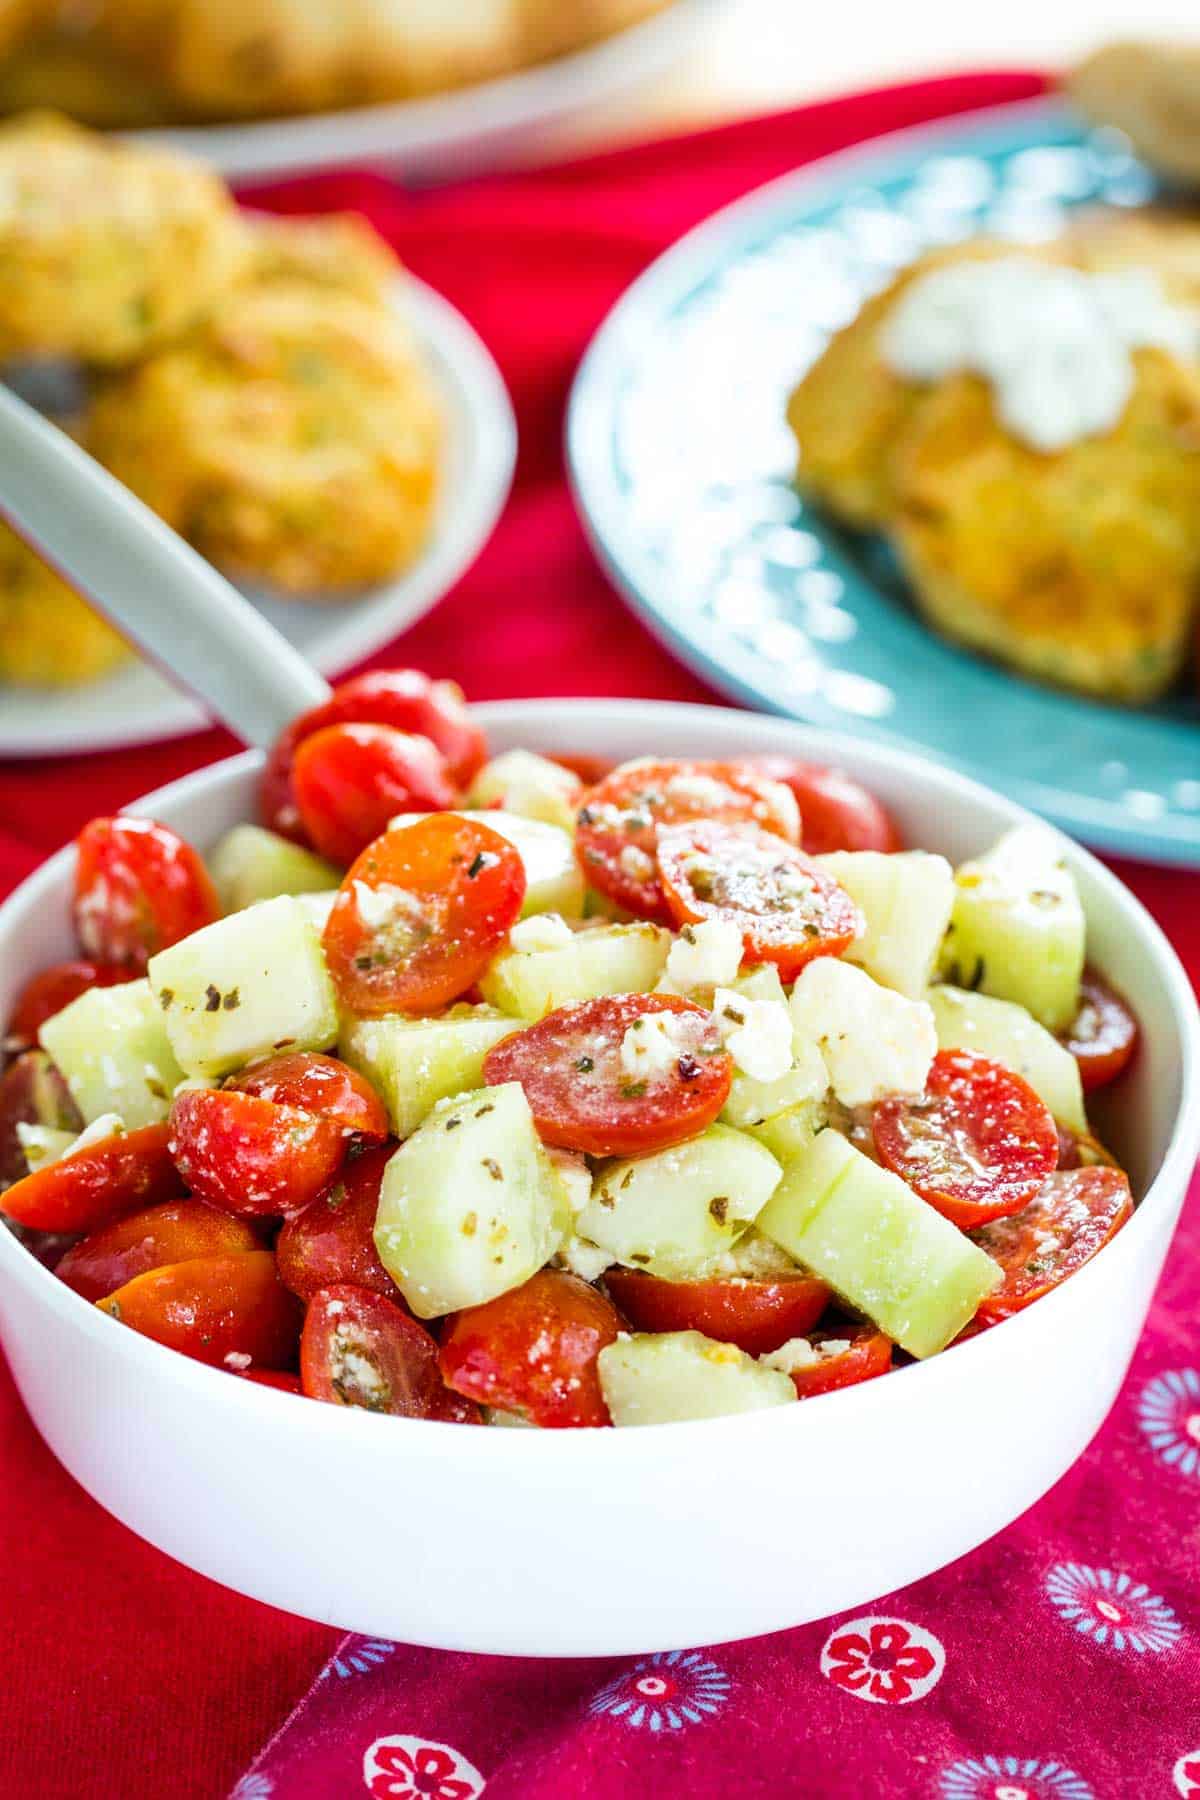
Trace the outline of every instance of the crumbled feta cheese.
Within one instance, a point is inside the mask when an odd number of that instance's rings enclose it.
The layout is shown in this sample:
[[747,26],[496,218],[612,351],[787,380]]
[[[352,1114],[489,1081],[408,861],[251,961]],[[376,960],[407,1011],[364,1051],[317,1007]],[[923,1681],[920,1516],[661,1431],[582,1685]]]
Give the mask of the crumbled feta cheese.
[[666,783],[665,792],[667,798],[681,806],[692,807],[699,812],[718,813],[730,804],[730,791],[726,784],[704,773],[684,773],[674,776]]
[[926,1001],[914,1001],[877,983],[860,969],[832,957],[821,957],[807,964],[796,981],[790,1005],[791,1019],[799,1036],[814,1041],[822,1054],[836,1098],[849,1107],[872,1103],[890,1094],[921,1094],[938,1044],[933,1013]]
[[649,854],[636,845],[627,845],[621,850],[618,860],[621,871],[633,881],[648,881],[654,873],[654,863]]
[[126,1127],[123,1118],[115,1112],[109,1112],[98,1117],[85,1127],[74,1140],[65,1154],[70,1155],[113,1137],[120,1137],[126,1135]]
[[756,1081],[774,1081],[786,1074],[793,1064],[793,1023],[787,1008],[782,1002],[747,999],[729,988],[719,988],[714,995],[713,1012],[726,1047],[739,1068]]
[[525,952],[559,949],[572,941],[573,934],[561,915],[552,912],[532,916],[517,923],[510,932],[510,944],[514,950]]
[[424,920],[424,908],[415,896],[393,884],[384,881],[374,888],[357,879],[353,884],[358,917],[369,930],[381,930],[401,917],[415,924]]
[[561,1266],[589,1282],[597,1280],[614,1262],[611,1253],[597,1246],[587,1239],[574,1235],[565,1240],[557,1259]]
[[592,1181],[591,1172],[585,1157],[577,1153],[560,1148],[547,1146],[545,1152],[562,1181],[572,1213],[579,1214],[590,1201]]
[[231,1351],[224,1357],[224,1366],[235,1372],[243,1372],[251,1367],[252,1361],[250,1354],[243,1352]]
[[625,1030],[620,1049],[620,1064],[625,1074],[636,1079],[652,1078],[665,1074],[677,1064],[683,1046],[678,1035],[680,1019],[669,1011],[643,1014]]
[[668,978],[682,991],[698,988],[727,986],[736,978],[743,953],[742,933],[729,920],[713,918],[685,926],[672,945],[668,956],[666,970]]
[[801,821],[799,805],[792,789],[782,782],[764,781],[762,785],[770,795],[769,816],[763,817],[760,822],[788,837],[793,842],[798,842],[801,835]]
[[788,1374],[804,1369],[842,1354],[851,1348],[851,1340],[847,1338],[831,1338],[815,1344],[805,1337],[798,1337],[788,1341],[773,1351],[758,1357],[759,1362]]
[[74,1146],[76,1133],[18,1121],[16,1125],[16,1134],[24,1156],[27,1169],[31,1173],[59,1161],[66,1152]]

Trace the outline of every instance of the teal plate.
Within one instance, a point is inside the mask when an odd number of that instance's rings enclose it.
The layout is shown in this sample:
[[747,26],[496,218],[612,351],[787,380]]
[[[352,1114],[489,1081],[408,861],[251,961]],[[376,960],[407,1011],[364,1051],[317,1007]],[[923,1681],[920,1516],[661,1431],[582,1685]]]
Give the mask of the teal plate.
[[738,700],[859,736],[889,740],[958,766],[1097,846],[1146,859],[1200,867],[1200,703],[1183,693],[1142,711],[1109,706],[1040,687],[939,639],[913,614],[902,580],[880,541],[841,532],[790,485],[794,447],[783,416],[786,394],[826,341],[893,272],[925,247],[986,231],[1024,238],[1055,235],[1070,207],[1099,202],[1132,207],[1154,197],[1155,183],[1115,132],[1088,132],[1058,104],[1039,100],[899,133],[786,177],[715,216],[655,263],[618,304],[588,350],[572,396],[567,445],[576,498],[598,553],[635,610],[682,660]]

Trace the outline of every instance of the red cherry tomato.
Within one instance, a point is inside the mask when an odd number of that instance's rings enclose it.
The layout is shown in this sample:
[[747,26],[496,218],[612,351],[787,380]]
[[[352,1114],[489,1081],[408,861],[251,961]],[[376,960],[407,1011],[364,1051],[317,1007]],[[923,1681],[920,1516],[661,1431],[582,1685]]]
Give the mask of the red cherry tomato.
[[382,1142],[388,1136],[389,1124],[386,1108],[365,1077],[333,1057],[307,1052],[293,1052],[272,1056],[251,1065],[225,1084],[226,1090],[247,1093],[277,1105],[297,1108],[339,1125],[345,1134]]
[[832,1298],[827,1285],[806,1273],[765,1278],[736,1277],[689,1281],[669,1281],[638,1271],[612,1268],[604,1276],[605,1287],[624,1316],[638,1331],[663,1332],[695,1330],[717,1341],[734,1344],[750,1355],[760,1356],[811,1330]]
[[402,1305],[400,1294],[377,1255],[373,1234],[383,1173],[397,1146],[385,1143],[348,1162],[334,1186],[305,1210],[285,1222],[275,1246],[280,1276],[292,1291],[306,1301],[325,1287],[349,1285],[379,1293]]
[[278,1279],[272,1253],[264,1250],[198,1259],[148,1270],[96,1304],[99,1309],[120,1322],[170,1348],[212,1366],[284,1368],[294,1363],[301,1324],[301,1306]]
[[794,840],[796,833],[795,810],[788,795],[746,765],[720,762],[645,760],[623,764],[583,795],[578,814],[576,849],[587,881],[594,887],[634,915],[669,925],[673,916],[655,865],[659,834],[666,827],[701,819],[752,824]]
[[588,787],[592,787],[610,774],[618,765],[612,758],[586,753],[547,753],[550,760],[574,774]]
[[81,945],[89,958],[143,970],[150,957],[216,920],[221,912],[212,882],[198,853],[170,828],[150,820],[123,816],[93,819],[79,835],[74,904],[75,923]]
[[479,1403],[521,1415],[534,1425],[549,1428],[606,1426],[611,1423],[598,1378],[597,1359],[600,1350],[615,1340],[623,1325],[618,1313],[602,1294],[575,1275],[544,1269],[520,1287],[451,1318],[443,1332],[440,1360],[443,1378],[456,1392]]
[[1059,1138],[1054,1121],[1040,1098],[1022,1078],[977,1054],[962,1050],[941,1050],[933,1060],[924,1095],[918,1099],[891,1097],[875,1105],[872,1122],[875,1144],[882,1161],[945,1217],[965,1229],[1020,1211],[1034,1197],[1059,1160]]
[[293,768],[293,790],[305,832],[318,851],[342,867],[348,866],[400,813],[447,810],[457,799],[443,756],[427,739],[406,735],[383,725],[345,724],[326,727],[305,739],[298,748]]
[[1062,1036],[1062,1041],[1077,1060],[1084,1089],[1090,1091],[1110,1083],[1122,1074],[1132,1057],[1137,1043],[1138,1029],[1134,1016],[1121,997],[1095,971],[1087,970],[1081,983],[1079,1010],[1073,1023]]
[[175,1096],[170,1117],[170,1148],[181,1176],[195,1196],[224,1211],[247,1218],[286,1216],[302,1210],[321,1194],[336,1175],[347,1153],[347,1140],[338,1122],[234,1090],[189,1090]]
[[241,1378],[255,1384],[300,1396],[304,1395],[300,1376],[292,1372],[250,1368],[230,1370]]
[[1051,1173],[1032,1202],[1017,1214],[992,1221],[971,1236],[1004,1269],[1003,1283],[981,1302],[976,1321],[988,1325],[1019,1311],[1063,1281],[1097,1253],[1133,1215],[1132,1197],[1126,1175],[1111,1166],[1089,1166]]
[[[484,1059],[484,1081],[493,1086],[516,1080],[522,1085],[541,1136],[547,1143],[600,1156],[640,1154],[666,1147],[699,1133],[716,1118],[729,1095],[733,1066],[711,1014],[683,999],[664,995],[606,996],[559,1010],[497,1044]],[[655,1018],[670,1018],[673,1059],[665,1070],[634,1074],[624,1067],[621,1052],[627,1032],[642,1033],[652,1043]]]
[[29,1051],[19,1056],[0,1076],[0,1193],[28,1175],[28,1164],[17,1130],[18,1124],[40,1125],[63,1130],[82,1131],[83,1123],[59,1071],[42,1051]]
[[486,739],[482,729],[473,721],[456,683],[435,680],[416,670],[373,671],[339,684],[328,702],[300,716],[281,735],[269,755],[262,782],[261,801],[264,820],[275,830],[292,837],[302,835],[301,819],[292,786],[292,768],[298,746],[317,731],[336,724],[376,724],[429,739],[443,757],[456,784],[465,789],[488,757]]
[[35,1230],[65,1233],[89,1233],[125,1214],[177,1197],[182,1185],[168,1147],[168,1128],[156,1125],[102,1139],[26,1176],[3,1194],[3,1211],[20,1224]]
[[811,855],[840,851],[874,851],[893,854],[904,847],[896,826],[880,802],[855,779],[836,767],[803,762],[781,755],[755,756],[752,766],[761,774],[790,788],[799,804],[801,823],[800,845]]
[[[790,1372],[799,1399],[803,1399],[842,1388],[886,1374],[892,1366],[893,1346],[891,1341],[871,1326],[832,1328],[810,1334],[809,1341],[818,1352],[818,1361]],[[838,1345],[847,1347],[832,1350],[828,1347]]]
[[791,981],[808,962],[821,955],[841,955],[861,930],[864,922],[855,903],[840,885],[795,847],[758,828],[699,822],[674,826],[659,832],[658,868],[670,913],[677,926],[710,918],[728,920],[741,931],[748,960],[776,964],[782,980]]
[[144,1209],[90,1233],[64,1255],[55,1270],[64,1283],[91,1302],[105,1297],[148,1270],[201,1258],[259,1251],[263,1246],[249,1225],[194,1199],[181,1199]]
[[82,994],[93,988],[124,984],[134,978],[135,972],[128,964],[103,963],[80,959],[54,965],[34,976],[21,991],[8,1025],[6,1047],[11,1053],[27,1049],[37,1043],[41,1026]]
[[430,1012],[458,998],[480,977],[518,918],[525,893],[525,867],[512,844],[484,824],[445,813],[384,834],[363,852],[344,879],[324,932],[324,951],[343,1006],[362,1016]]
[[383,1296],[344,1283],[321,1290],[310,1301],[302,1337],[300,1364],[304,1392],[314,1399],[399,1416],[467,1422],[478,1420],[477,1410],[464,1410],[444,1386],[438,1365],[438,1347],[431,1334],[402,1308]]

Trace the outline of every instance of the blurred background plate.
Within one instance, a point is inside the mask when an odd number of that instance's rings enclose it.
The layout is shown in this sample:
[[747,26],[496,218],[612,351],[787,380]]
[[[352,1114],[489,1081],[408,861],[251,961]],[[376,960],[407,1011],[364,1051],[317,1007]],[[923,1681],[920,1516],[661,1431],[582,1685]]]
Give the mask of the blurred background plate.
[[[509,493],[516,452],[516,428],[505,384],[487,349],[465,320],[445,299],[412,277],[405,277],[396,302],[414,329],[444,402],[447,425],[440,492],[431,540],[419,560],[395,580],[351,599],[321,603],[282,599],[243,589],[266,617],[326,675],[337,674],[372,654],[433,607],[472,563],[491,534]],[[64,690],[0,686],[0,756],[44,756],[155,741],[203,728],[209,721],[197,705],[180,695],[153,668],[136,663],[104,679]]]
[[615,308],[587,353],[573,395],[567,438],[575,495],[598,552],[625,595],[661,638],[700,674],[739,700],[832,727],[921,749],[990,783],[1095,845],[1154,860],[1200,866],[1200,708],[1193,691],[1135,712],[1036,686],[939,639],[919,621],[880,541],[847,535],[799,497],[791,484],[795,448],[784,417],[785,397],[834,331],[919,250],[984,231],[1023,237],[1054,236],[1068,209],[1091,202],[1136,206],[1154,197],[1155,183],[1116,133],[1087,131],[1057,103],[1038,100],[906,131],[800,170],[715,216],[654,264]]

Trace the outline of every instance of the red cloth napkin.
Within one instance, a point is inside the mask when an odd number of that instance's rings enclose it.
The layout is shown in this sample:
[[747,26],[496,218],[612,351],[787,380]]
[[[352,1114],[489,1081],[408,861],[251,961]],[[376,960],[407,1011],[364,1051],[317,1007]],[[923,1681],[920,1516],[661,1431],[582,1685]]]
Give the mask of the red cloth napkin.
[[[1175,1758],[1200,1746],[1200,1584],[1193,1443],[1200,1411],[1195,1283],[1181,1242],[1130,1387],[1099,1445],[1028,1520],[949,1572],[863,1612],[898,1615],[901,1627],[828,1624],[667,1664],[496,1662],[349,1642],[239,1790],[244,1800],[373,1793],[391,1800],[471,1800],[485,1779],[489,1798],[647,1795],[928,1795],[933,1800],[1088,1800],[1170,1793]],[[930,82],[555,169],[414,194],[375,177],[330,177],[254,196],[284,211],[359,206],[389,235],[414,270],[457,303],[491,344],[514,394],[523,440],[515,495],[491,546],[451,596],[377,663],[400,659],[459,677],[474,698],[571,692],[711,699],[624,611],[588,553],[562,482],[562,407],[580,351],[618,294],[662,248],[715,207],[801,162],[884,130],[1040,91],[1037,77],[1002,74]],[[101,1512],[51,1459],[0,1370],[0,1792],[17,1800],[216,1800],[227,1791],[336,1645],[334,1634],[244,1601],[170,1563]],[[86,820],[232,748],[222,732],[152,749],[0,767],[0,890],[10,885]],[[1137,868],[1122,869],[1200,975],[1194,877]],[[1100,1600],[1128,1613],[1121,1649],[1098,1608]],[[1119,1594],[1100,1571],[1131,1578]],[[1189,1245],[1200,1247],[1194,1196]]]

